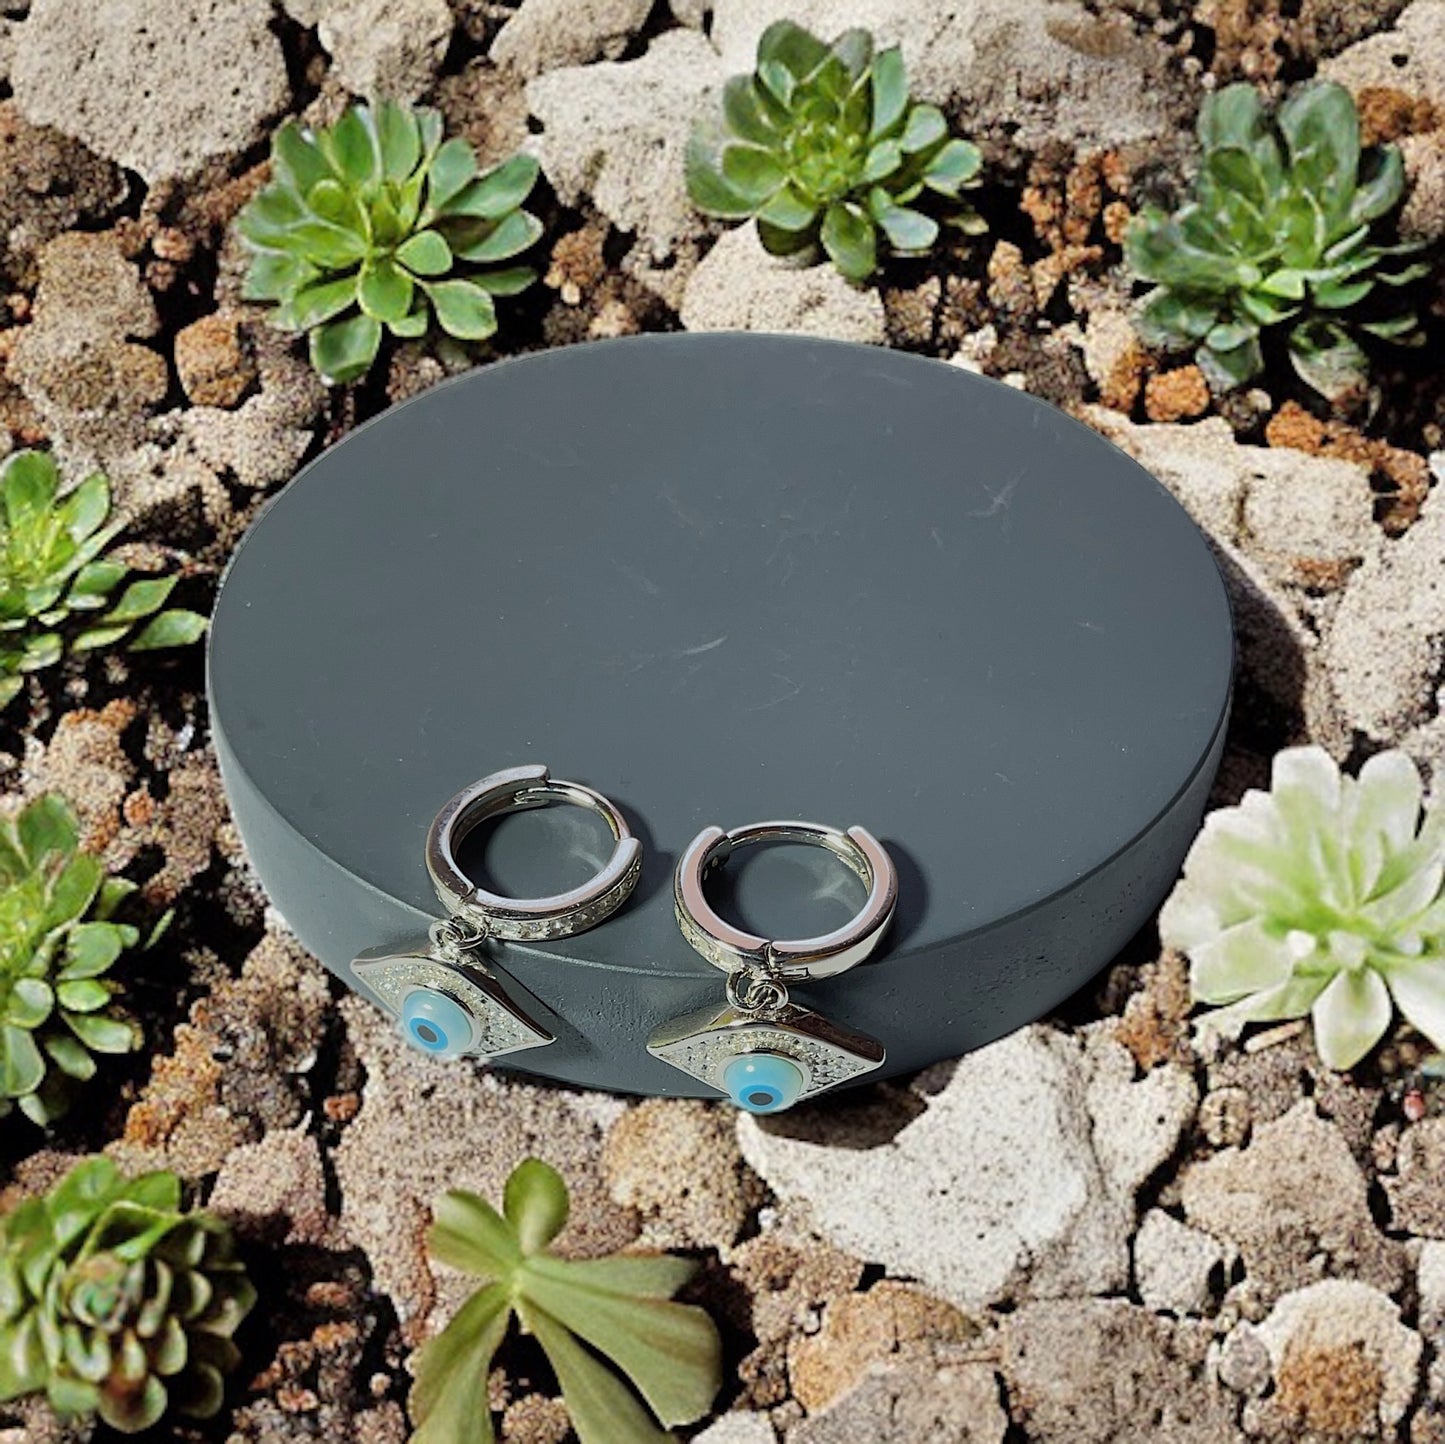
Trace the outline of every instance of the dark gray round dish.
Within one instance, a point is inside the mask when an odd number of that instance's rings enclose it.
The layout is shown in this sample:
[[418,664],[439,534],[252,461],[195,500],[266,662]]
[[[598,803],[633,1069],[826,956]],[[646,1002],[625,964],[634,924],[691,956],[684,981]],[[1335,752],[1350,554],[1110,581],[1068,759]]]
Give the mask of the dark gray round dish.
[[[563,941],[502,946],[496,961],[539,1000],[556,1042],[505,1060],[530,1072],[590,1086],[662,1095],[708,1091],[646,1052],[647,1034],[662,1021],[722,1000],[724,978],[684,943],[673,918],[672,866],[700,827],[793,817],[868,829],[890,849],[901,874],[897,915],[874,959],[839,977],[796,990],[797,1000],[887,1045],[886,1076],[975,1049],[1055,1006],[1105,964],[1159,905],[1195,833],[1224,740],[1234,654],[1227,596],[1205,539],[1163,487],[1112,445],[1045,402],[939,362],[885,350],[780,335],[652,335],[556,350],[487,365],[386,412],[310,463],[253,524],[226,569],[207,647],[214,742],[239,829],[267,891],[300,940],[349,983],[355,954],[420,934],[440,912],[423,862],[427,827],[445,799],[484,773],[532,761],[606,792],[626,814],[646,851],[634,898],[605,924]],[[786,846],[758,851],[728,870],[717,904],[745,926],[775,937],[826,932],[855,910],[862,888],[828,853]],[[494,890],[528,897],[578,884],[608,851],[592,816],[564,806],[515,815],[463,848],[463,865]]]

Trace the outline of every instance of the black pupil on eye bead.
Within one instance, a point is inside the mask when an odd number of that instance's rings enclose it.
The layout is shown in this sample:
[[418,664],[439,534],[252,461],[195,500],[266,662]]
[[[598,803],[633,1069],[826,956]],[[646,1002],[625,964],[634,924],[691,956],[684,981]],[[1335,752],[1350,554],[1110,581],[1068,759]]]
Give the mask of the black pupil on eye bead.
[[756,1091],[749,1095],[749,1102],[757,1106],[764,1106],[774,1101],[774,1097],[771,1093],[762,1091]]
[[419,1023],[415,1025],[415,1031],[420,1040],[427,1043],[433,1043],[438,1041],[438,1035],[433,1028],[424,1023]]

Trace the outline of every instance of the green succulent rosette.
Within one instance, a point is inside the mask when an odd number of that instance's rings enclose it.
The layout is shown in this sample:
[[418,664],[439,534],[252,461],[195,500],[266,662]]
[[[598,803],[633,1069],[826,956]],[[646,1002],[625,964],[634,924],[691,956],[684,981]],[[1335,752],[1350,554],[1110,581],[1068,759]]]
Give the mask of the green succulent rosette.
[[1144,299],[1137,323],[1145,341],[1168,349],[1191,350],[1212,386],[1221,391],[1248,382],[1265,368],[1262,336],[1278,331],[1300,378],[1327,398],[1339,399],[1362,389],[1370,370],[1366,345],[1381,341],[1417,346],[1425,339],[1406,287],[1429,272],[1418,242],[1390,242],[1383,226],[1402,200],[1405,182],[1400,154],[1394,146],[1362,147],[1358,112],[1351,94],[1338,84],[1317,81],[1295,91],[1271,120],[1252,85],[1229,85],[1204,101],[1196,130],[1203,150],[1192,199],[1172,215],[1152,206],[1143,209],[1125,236],[1125,260],[1136,277],[1156,284]]
[[1203,1017],[1221,1031],[1235,1031],[1251,1022],[1311,1017],[1317,1050],[1328,1067],[1345,1070],[1357,1064],[1389,1030],[1395,1008],[1438,1049],[1445,1044],[1445,810],[1433,806],[1422,815],[1422,782],[1412,759],[1396,749],[1367,759],[1355,777],[1344,776],[1326,751],[1314,745],[1284,749],[1273,760],[1271,790],[1248,789],[1239,805],[1211,812],[1185,859],[1183,876],[1160,911],[1160,935],[1165,945],[1187,954],[1195,1000],[1217,1006]]
[[880,248],[905,257],[926,254],[938,240],[941,222],[926,209],[930,201],[945,212],[944,222],[971,232],[984,225],[960,193],[976,181],[982,155],[970,141],[952,137],[944,114],[935,106],[912,101],[899,47],[876,50],[869,31],[852,28],[828,44],[790,21],[770,25],[759,40],[755,73],[731,77],[724,86],[721,117],[699,124],[686,151],[686,179],[691,200],[704,213],[731,220],[755,217],[763,246],[774,254],[792,254],[820,246],[840,272],[854,281],[866,280],[877,268]]
[[224,1377],[240,1360],[231,1336],[255,1303],[256,1293],[236,1255],[229,1226],[212,1215],[182,1210],[180,1183],[174,1174],[159,1170],[126,1181],[109,1159],[99,1155],[79,1162],[47,1196],[25,1202],[0,1223],[0,1401],[42,1391],[60,1415],[96,1415],[114,1429],[131,1434],[152,1427],[169,1409],[194,1419],[214,1416],[223,1401]]
[[328,384],[354,380],[371,369],[385,331],[398,338],[421,338],[434,320],[447,335],[461,341],[482,341],[495,333],[498,323],[493,297],[515,294],[536,280],[533,268],[509,263],[537,241],[543,224],[521,206],[539,176],[536,159],[519,154],[481,173],[474,151],[463,138],[444,139],[441,113],[387,102],[351,106],[333,126],[313,131],[288,121],[272,140],[272,180],[241,210],[236,226],[253,254],[242,292],[247,299],[278,303],[272,318],[283,329],[308,333],[311,363]]
[[131,568],[102,552],[124,527],[124,521],[107,521],[112,507],[107,478],[94,473],[62,495],[55,460],[45,452],[21,449],[0,463],[0,708],[15,698],[23,687],[25,674],[54,664],[68,648],[72,653],[110,646],[128,637],[127,650],[147,650],[191,643],[205,631],[206,619],[193,611],[161,608],[179,579],[175,575],[134,579],[114,601],[112,593]]
[[65,1111],[76,1088],[95,1076],[97,1054],[125,1053],[140,1045],[140,1030],[116,1010],[117,984],[105,976],[122,953],[136,944],[138,929],[111,917],[117,906],[137,886],[129,880],[107,876],[100,859],[78,850],[80,824],[66,799],[51,792],[0,821],[0,1117],[17,1107],[37,1124],[46,1125]]

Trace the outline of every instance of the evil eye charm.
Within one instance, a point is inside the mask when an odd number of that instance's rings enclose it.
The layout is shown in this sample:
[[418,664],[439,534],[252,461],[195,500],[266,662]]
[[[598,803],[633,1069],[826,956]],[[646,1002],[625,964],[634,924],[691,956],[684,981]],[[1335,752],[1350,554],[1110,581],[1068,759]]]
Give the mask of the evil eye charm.
[[721,1009],[709,1008],[663,1024],[649,1037],[648,1053],[722,1093],[740,1109],[756,1114],[780,1112],[840,1084],[849,1083],[882,1066],[886,1056],[882,1043],[796,1004],[783,1003],[761,1014],[728,1005]]
[[404,996],[401,1011],[402,1032],[410,1044],[435,1057],[457,1057],[469,1050],[475,1034],[472,1016],[457,1000],[445,993],[431,988],[415,988]]
[[722,1083],[733,1103],[746,1111],[758,1114],[774,1113],[790,1107],[800,1098],[808,1081],[799,1064],[779,1054],[760,1053],[740,1055],[723,1069]]
[[475,954],[448,957],[430,937],[411,944],[367,950],[352,961],[355,979],[366,986],[397,1020],[403,1038],[420,1052],[439,1060],[466,1056],[490,1059],[553,1042],[553,1034],[522,1006],[520,987],[493,967],[485,967]]

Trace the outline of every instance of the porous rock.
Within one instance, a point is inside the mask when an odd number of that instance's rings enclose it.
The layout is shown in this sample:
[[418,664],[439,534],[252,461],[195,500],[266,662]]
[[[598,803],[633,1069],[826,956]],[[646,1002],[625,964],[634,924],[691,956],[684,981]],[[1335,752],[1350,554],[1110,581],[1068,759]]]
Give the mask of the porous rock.
[[816,1228],[839,1247],[920,1283],[944,1298],[970,1309],[1006,1299],[1121,1288],[1127,1278],[1134,1191],[1172,1151],[1197,1102],[1193,1080],[1181,1069],[1164,1065],[1135,1082],[1132,1059],[1122,1046],[1096,1034],[1086,1051],[1079,1041],[1043,1027],[1030,1027],[963,1058],[946,1084],[888,1140],[871,1147],[836,1146],[844,1115],[817,1114],[803,1137],[741,1114],[738,1126],[744,1156],[783,1199],[807,1203]]
[[562,0],[525,0],[504,25],[491,45],[490,56],[497,64],[508,65],[529,78],[559,67],[582,65],[601,58],[617,59],[631,36],[641,28],[651,9],[651,0]]
[[1169,132],[1193,105],[1169,65],[1167,49],[1152,36],[1141,35],[1122,18],[1096,15],[1072,0],[858,0],[843,19],[830,0],[715,0],[712,36],[729,74],[753,70],[758,38],[770,23],[788,18],[829,40],[849,25],[870,28],[880,45],[900,43],[915,98],[961,107],[969,127],[980,134],[1007,129],[1019,146],[1032,148],[1047,140],[1083,145],[1122,144]]
[[174,344],[174,353],[178,377],[187,396],[194,405],[227,408],[235,406],[256,378],[255,366],[245,347],[237,318],[214,312],[190,324],[177,333]]
[[330,995],[323,968],[287,933],[269,930],[247,957],[239,977],[225,980],[191,1006],[189,1021],[176,1027],[174,1052],[155,1058],[150,1079],[128,1114],[123,1135],[104,1150],[124,1169],[134,1172],[164,1167],[192,1179],[216,1172],[239,1144],[258,1141],[267,1130],[295,1127],[306,1112],[305,1075],[313,1068],[330,1010]]
[[128,187],[121,171],[79,142],[50,127],[29,123],[11,98],[0,103],[0,271],[12,286],[29,280],[29,262],[38,247],[81,222],[109,214],[124,200]]
[[821,1310],[847,1297],[857,1288],[863,1274],[863,1263],[809,1235],[796,1236],[774,1225],[730,1251],[728,1266],[748,1307],[748,1323],[758,1346],[740,1363],[739,1374],[747,1389],[747,1402],[754,1407],[770,1407],[790,1397],[788,1354],[795,1341],[817,1329]]
[[800,266],[766,254],[750,222],[722,235],[689,277],[684,288],[680,313],[685,328],[695,331],[744,330],[789,332],[873,344],[882,344],[887,337],[884,305],[876,290],[859,288],[849,283],[831,264]]
[[1436,713],[1445,679],[1445,507],[1436,491],[1424,504],[1418,519],[1403,536],[1393,539],[1353,574],[1341,599],[1325,645],[1325,657],[1347,722],[1371,738],[1386,742]]
[[1217,1240],[1200,1230],[1192,1228],[1157,1208],[1146,1213],[1134,1241],[1135,1276],[1140,1298],[1150,1308],[1184,1314],[1202,1312],[1212,1299],[1212,1273],[1224,1262],[1224,1252]]
[[163,356],[138,341],[156,334],[160,323],[149,292],[111,237],[70,231],[50,241],[39,253],[40,281],[31,322],[19,334],[8,366],[9,375],[44,419],[58,446],[77,464],[99,463],[134,444],[144,433],[145,412],[165,397],[169,380]]
[[1296,562],[1356,564],[1377,550],[1381,539],[1372,522],[1373,497],[1367,468],[1355,463],[1286,449],[1246,446],[1237,443],[1228,422],[1217,416],[1192,424],[1135,425],[1105,408],[1093,408],[1088,419],[1163,482],[1203,528],[1214,537],[1245,549],[1281,581],[1297,580]]
[[709,42],[695,31],[681,30],[660,35],[639,59],[555,69],[530,81],[527,88],[528,103],[543,129],[531,142],[546,176],[564,205],[575,206],[586,196],[620,230],[636,234],[659,261],[684,241],[706,233],[707,223],[690,202],[684,180],[683,153],[694,123],[714,102],[726,74]]
[[1385,88],[1409,93],[1445,109],[1445,0],[1414,0],[1397,18],[1395,26],[1361,40],[1321,66],[1320,76],[1342,83],[1356,92],[1372,88]]
[[1205,1365],[1212,1329],[1204,1323],[1176,1322],[1122,1299],[1072,1299],[1027,1303],[1005,1320],[1003,1370],[1012,1409],[1031,1439],[1049,1440],[1049,1444],[1233,1444],[1238,1438],[1233,1403]]
[[352,1242],[366,1251],[378,1287],[392,1296],[405,1334],[412,1342],[441,1327],[474,1287],[474,1282],[450,1270],[434,1277],[424,1246],[434,1200],[450,1188],[468,1189],[496,1203],[511,1169],[525,1157],[538,1156],[562,1173],[571,1194],[570,1220],[553,1247],[572,1254],[605,1253],[633,1241],[638,1231],[634,1214],[609,1198],[598,1175],[603,1132],[626,1107],[615,1099],[508,1080],[456,1063],[440,1064],[409,1048],[380,1008],[357,996],[348,996],[340,1005],[350,1039],[367,1074],[360,1110],[346,1129],[333,1158],[342,1197],[341,1226]]
[[693,1444],[776,1444],[777,1438],[776,1432],[766,1414],[741,1411],[735,1411],[723,1415],[694,1438]]
[[1409,190],[1398,220],[1402,237],[1431,243],[1445,238],[1445,121],[1427,134],[1403,137],[1399,146],[1405,166]]
[[938,1367],[887,1363],[870,1366],[850,1390],[787,1431],[786,1444],[855,1444],[866,1439],[871,1444],[913,1444],[926,1440],[946,1441],[950,1444],[1001,1444],[1008,1429],[1008,1417],[1000,1402],[998,1382],[992,1367],[978,1363]]
[[1384,1187],[1390,1203],[1392,1228],[1412,1235],[1438,1239],[1445,1239],[1445,1142],[1445,1117],[1432,1117],[1406,1128],[1400,1140],[1396,1156],[1396,1175],[1384,1178]]
[[267,1133],[258,1142],[237,1147],[223,1164],[206,1204],[208,1208],[235,1223],[241,1231],[275,1238],[281,1242],[323,1246],[333,1241],[335,1222],[327,1207],[325,1176],[318,1142],[304,1125],[293,1129],[280,1129]]
[[134,855],[133,848],[115,846],[121,827],[121,804],[134,783],[136,771],[121,738],[138,714],[136,702],[117,697],[99,709],[75,708],[65,712],[42,750],[36,741],[34,754],[29,760],[26,795],[33,798],[53,790],[61,793],[71,802],[81,826],[80,843],[85,850],[99,853],[109,871],[119,871]]
[[699,1100],[650,1098],[621,1116],[608,1134],[600,1165],[613,1199],[636,1211],[641,1221],[643,1242],[658,1248],[728,1248],[737,1238],[751,1214],[765,1198],[762,1184],[742,1160],[730,1118],[717,1105]]
[[1335,1438],[1393,1438],[1415,1392],[1422,1349],[1420,1336],[1401,1322],[1399,1306],[1377,1289],[1357,1280],[1326,1279],[1282,1296],[1256,1331],[1271,1356],[1275,1392],[1253,1407],[1261,1424],[1278,1421]]
[[335,76],[351,93],[372,99],[387,98],[413,102],[429,89],[446,53],[454,22],[447,0],[284,0],[286,11],[301,24],[316,27],[318,40],[331,56]]
[[811,1414],[818,1413],[848,1391],[869,1367],[876,1364],[909,1364],[929,1369],[947,1356],[950,1346],[962,1343],[979,1334],[979,1326],[949,1304],[908,1285],[884,1279],[868,1291],[841,1295],[826,1306],[820,1330],[789,1340],[788,1367],[793,1396]]
[[179,7],[164,0],[106,0],[105,4],[78,5],[69,0],[34,0],[18,35],[11,81],[20,110],[35,124],[50,125],[81,140],[97,154],[139,172],[148,183],[191,174],[209,159],[242,151],[261,138],[267,121],[287,107],[289,87],[281,45],[270,27],[274,13],[268,0],[187,0]]
[[[1270,703],[1299,721],[1308,735],[1340,756],[1348,750],[1349,734],[1336,699],[1331,671],[1322,661],[1320,638],[1302,619],[1287,587],[1315,559],[1289,550],[1299,544],[1290,532],[1290,517],[1316,506],[1324,517],[1342,512],[1355,517],[1339,537],[1331,537],[1318,517],[1314,527],[1316,547],[1344,570],[1354,566],[1366,546],[1377,548],[1384,543],[1361,534],[1370,512],[1355,514],[1338,499],[1365,484],[1363,470],[1334,460],[1322,474],[1324,504],[1289,496],[1288,485],[1301,459],[1322,466],[1322,459],[1290,457],[1282,466],[1265,448],[1238,447],[1222,417],[1188,425],[1136,425],[1104,407],[1092,407],[1085,417],[1096,429],[1132,455],[1173,493],[1205,532],[1229,592],[1241,675]],[[1256,473],[1265,502],[1254,510],[1256,524],[1266,528],[1276,550],[1265,550],[1245,525],[1246,507]],[[1241,691],[1239,704],[1248,704],[1248,693]]]
[[1400,1285],[1404,1266],[1400,1248],[1381,1234],[1370,1211],[1366,1181],[1337,1127],[1317,1114],[1313,1101],[1304,1099],[1282,1117],[1256,1127],[1248,1147],[1227,1149],[1187,1166],[1181,1178],[1180,1196],[1187,1221],[1239,1249],[1252,1289],[1266,1301],[1286,1291],[1315,1282],[1323,1273],[1353,1277],[1388,1291]]

